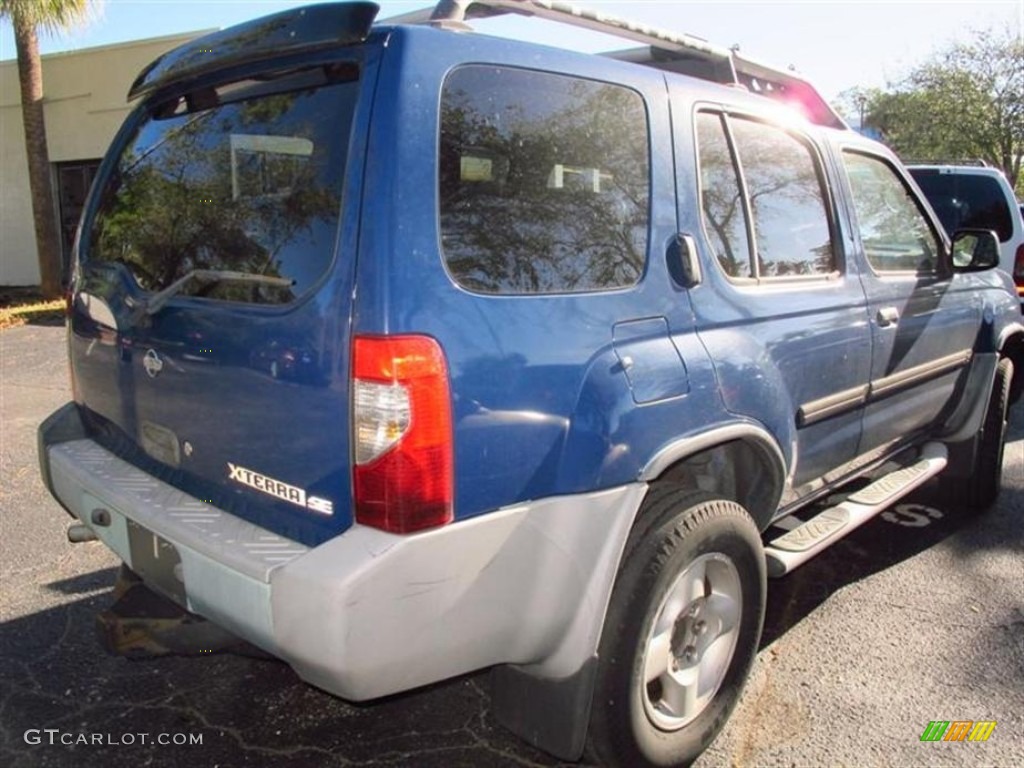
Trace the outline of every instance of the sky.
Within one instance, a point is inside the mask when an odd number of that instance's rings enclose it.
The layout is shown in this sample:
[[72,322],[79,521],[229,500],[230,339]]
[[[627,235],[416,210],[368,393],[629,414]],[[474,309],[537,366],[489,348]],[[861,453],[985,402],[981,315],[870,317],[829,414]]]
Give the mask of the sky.
[[[850,87],[882,87],[903,77],[914,67],[953,42],[969,40],[971,30],[1006,29],[1024,36],[1024,0],[976,0],[972,2],[936,0],[791,0],[783,3],[778,0],[635,0],[631,3],[584,0],[580,4],[667,30],[684,32],[724,46],[738,45],[745,55],[776,66],[792,66],[812,81],[829,100]],[[311,4],[310,0],[291,2],[280,0],[106,0],[95,19],[66,34],[43,34],[39,44],[44,54],[225,26],[292,7]],[[592,52],[635,46],[598,35],[533,20],[506,17],[473,23],[479,31]],[[426,7],[430,2],[384,2],[378,19]],[[9,22],[0,22],[0,59],[15,58],[14,43]]]

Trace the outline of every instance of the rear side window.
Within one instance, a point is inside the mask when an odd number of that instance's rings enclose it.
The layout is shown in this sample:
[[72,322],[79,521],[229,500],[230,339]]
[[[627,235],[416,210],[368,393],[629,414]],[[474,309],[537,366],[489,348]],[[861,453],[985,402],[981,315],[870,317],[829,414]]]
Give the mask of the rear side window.
[[214,106],[193,109],[202,99],[194,97],[167,106],[140,126],[121,154],[105,188],[92,230],[89,260],[123,264],[144,290],[159,291],[195,270],[230,271],[275,278],[279,281],[190,280],[179,293],[229,301],[265,304],[285,304],[307,292],[326,273],[333,255],[348,142],[358,86],[347,73],[346,82],[270,92],[266,83],[232,86],[231,102],[218,104],[222,94],[204,95]]
[[647,246],[649,209],[649,149],[646,110],[639,94],[623,87],[558,75],[502,67],[473,65],[452,71],[444,85],[442,98],[439,181],[441,241],[447,268],[458,283],[469,290],[490,294],[533,294],[608,290],[634,285],[642,275]]
[[[705,230],[721,267],[729,277],[761,279],[832,275],[837,268],[832,232],[829,200],[818,158],[807,143],[789,132],[764,122],[730,115],[699,113],[697,123],[702,207]],[[747,233],[748,220],[753,222],[753,245]]]
[[1012,212],[1002,187],[996,179],[985,175],[957,173],[942,173],[936,170],[920,169],[911,169],[911,173],[928,200],[949,235],[961,228],[979,228],[994,231],[1002,242],[1008,241],[1013,235]]

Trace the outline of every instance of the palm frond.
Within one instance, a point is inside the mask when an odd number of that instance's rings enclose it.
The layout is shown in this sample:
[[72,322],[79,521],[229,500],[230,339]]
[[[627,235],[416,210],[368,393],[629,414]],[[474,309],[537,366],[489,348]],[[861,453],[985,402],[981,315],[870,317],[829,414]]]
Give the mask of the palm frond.
[[27,21],[38,29],[49,32],[55,32],[69,29],[85,23],[99,16],[102,5],[102,0],[0,0],[0,16],[7,18],[18,16]]

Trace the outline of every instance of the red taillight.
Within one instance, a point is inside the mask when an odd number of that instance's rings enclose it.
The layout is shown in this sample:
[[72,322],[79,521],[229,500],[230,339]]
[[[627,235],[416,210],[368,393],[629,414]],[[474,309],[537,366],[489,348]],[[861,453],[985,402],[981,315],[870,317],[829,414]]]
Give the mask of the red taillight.
[[1021,288],[1024,288],[1024,242],[1017,246],[1015,257],[1013,277],[1019,293]]
[[452,421],[447,365],[440,345],[428,336],[362,336],[354,338],[352,373],[352,418],[354,511],[357,522],[395,533],[406,533],[442,525],[452,521],[453,476]]
[[71,337],[71,324],[74,296],[73,284],[65,290],[65,323],[67,330],[67,334],[68,342],[67,347],[69,380],[72,394],[72,401],[81,403],[81,399],[78,387],[71,355],[70,341]]

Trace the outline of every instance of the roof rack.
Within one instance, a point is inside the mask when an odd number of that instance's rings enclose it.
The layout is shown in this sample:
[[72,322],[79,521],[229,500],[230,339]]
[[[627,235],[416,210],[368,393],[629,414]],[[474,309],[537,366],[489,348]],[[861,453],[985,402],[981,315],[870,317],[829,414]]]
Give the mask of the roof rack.
[[813,122],[836,128],[848,128],[843,120],[808,81],[790,70],[783,70],[740,56],[736,50],[719,46],[694,36],[655,28],[644,24],[607,15],[595,10],[568,3],[543,0],[439,0],[436,6],[389,18],[383,22],[393,24],[425,24],[446,29],[469,31],[466,19],[481,19],[510,14],[539,18],[562,23],[644,44],[650,47],[606,54],[613,58],[684,74],[715,82],[740,86],[755,93],[779,100],[798,103]]
[[901,159],[905,165],[955,166],[994,167],[990,163],[983,159],[979,158],[955,159],[921,159],[917,158]]

